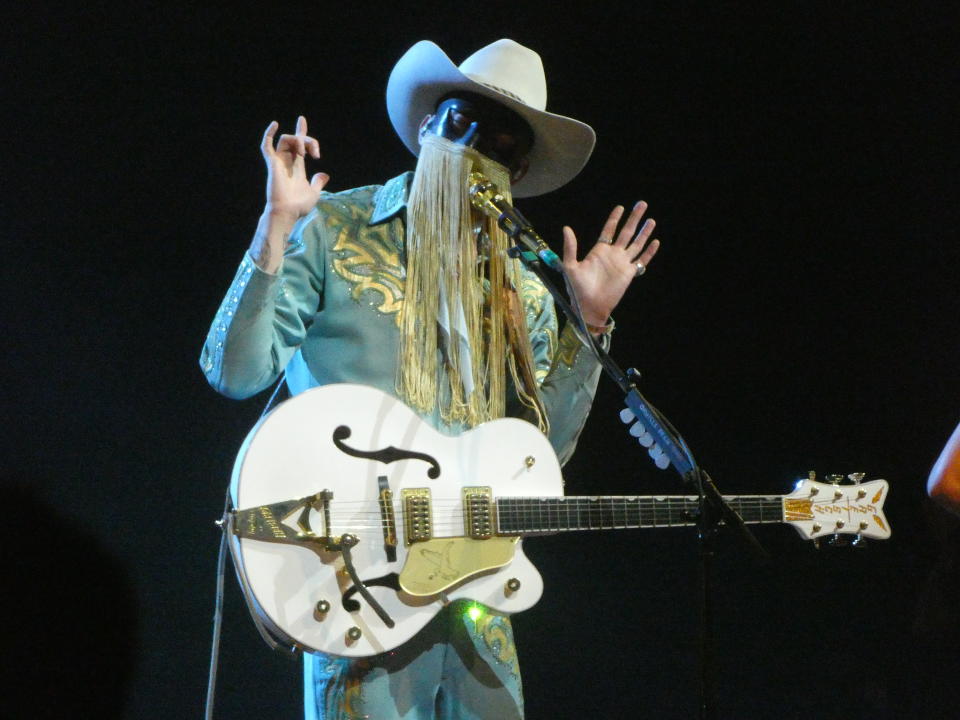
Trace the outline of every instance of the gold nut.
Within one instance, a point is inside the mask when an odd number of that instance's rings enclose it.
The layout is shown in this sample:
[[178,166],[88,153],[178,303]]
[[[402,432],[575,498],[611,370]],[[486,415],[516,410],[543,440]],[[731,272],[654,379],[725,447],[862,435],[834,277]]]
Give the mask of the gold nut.
[[810,494],[813,495],[817,495],[819,492],[819,488],[812,486],[810,490]]
[[836,523],[836,527],[839,528],[840,528],[844,527],[845,524],[843,520],[837,520]]
[[860,529],[862,530],[866,530],[869,526],[869,524],[865,521],[861,521],[859,525]]
[[350,641],[356,641],[362,636],[362,632],[359,627],[354,626],[347,631],[347,636]]
[[325,614],[329,612],[330,608],[330,603],[325,600],[321,600],[316,603],[315,609],[318,614]]
[[515,592],[520,589],[521,583],[519,579],[515,578],[510,578],[506,583],[506,589],[508,593]]
[[822,526],[818,523],[814,523],[812,527],[813,532],[819,532],[822,530]]
[[836,490],[834,494],[834,499],[839,499],[843,496],[843,492],[839,490]]
[[527,456],[524,461],[526,468],[532,468],[535,464],[536,460],[533,456]]
[[859,489],[857,493],[857,498],[860,499],[864,498],[866,495],[866,491],[862,489]]

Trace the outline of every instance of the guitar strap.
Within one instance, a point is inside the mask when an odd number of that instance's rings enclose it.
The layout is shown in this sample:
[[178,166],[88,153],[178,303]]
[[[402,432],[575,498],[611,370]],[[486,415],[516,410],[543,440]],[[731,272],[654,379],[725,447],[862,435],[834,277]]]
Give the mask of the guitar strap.
[[[300,652],[296,646],[291,647],[278,641],[262,623],[253,605],[252,594],[243,576],[239,571],[238,559],[235,554],[233,547],[229,545],[229,537],[233,532],[233,518],[229,485],[225,494],[223,513],[218,523],[221,531],[216,574],[215,604],[211,651],[205,707],[205,720],[212,720],[222,629],[225,568],[227,551],[229,547],[248,611],[260,635],[271,649],[286,652],[290,657],[294,657]],[[285,372],[277,383],[260,417],[261,419],[277,405],[278,399],[286,385]],[[285,394],[289,398],[289,390]]]

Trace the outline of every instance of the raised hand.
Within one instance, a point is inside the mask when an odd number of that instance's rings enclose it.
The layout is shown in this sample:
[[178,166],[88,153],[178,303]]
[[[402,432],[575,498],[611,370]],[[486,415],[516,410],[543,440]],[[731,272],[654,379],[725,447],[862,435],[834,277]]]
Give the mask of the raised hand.
[[308,181],[305,166],[305,155],[309,152],[313,158],[319,159],[320,153],[318,141],[307,135],[307,122],[304,116],[298,116],[295,135],[283,134],[274,148],[274,137],[279,125],[276,121],[271,122],[263,135],[261,149],[267,168],[266,204],[250,247],[250,254],[258,266],[267,272],[274,273],[278,271],[292,229],[297,220],[306,215],[314,208],[329,177],[326,173],[317,173]]
[[263,135],[261,149],[267,168],[266,208],[264,213],[281,217],[292,222],[309,213],[314,207],[329,176],[325,173],[319,172],[307,179],[305,165],[305,156],[308,152],[315,160],[320,158],[319,142],[307,134],[307,122],[304,116],[298,116],[295,135],[282,134],[274,148],[274,136],[279,126],[276,121],[271,122]]
[[648,242],[655,226],[654,219],[647,219],[637,232],[638,226],[647,208],[647,204],[642,201],[636,203],[620,231],[616,232],[625,209],[621,206],[615,207],[605,223],[597,241],[582,261],[577,261],[577,239],[571,227],[563,227],[564,241],[563,264],[571,284],[579,298],[585,321],[589,324],[599,326],[605,325],[632,281],[644,273],[655,255],[660,245],[659,239]]

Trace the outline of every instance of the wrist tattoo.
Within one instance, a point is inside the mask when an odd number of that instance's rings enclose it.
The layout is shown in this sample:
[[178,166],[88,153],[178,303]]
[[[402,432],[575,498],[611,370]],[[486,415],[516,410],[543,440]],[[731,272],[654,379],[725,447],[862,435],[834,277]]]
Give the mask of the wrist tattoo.
[[[273,252],[273,248],[266,234],[262,233],[257,233],[254,238],[251,248],[251,254],[256,264],[262,269],[268,269],[274,256]],[[290,243],[290,233],[284,233],[280,241],[282,244],[281,256]]]

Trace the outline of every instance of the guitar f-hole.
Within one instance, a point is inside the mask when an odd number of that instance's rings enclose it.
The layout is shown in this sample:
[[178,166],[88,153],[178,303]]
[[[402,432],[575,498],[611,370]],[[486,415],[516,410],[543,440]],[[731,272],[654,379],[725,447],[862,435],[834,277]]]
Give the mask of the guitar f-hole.
[[430,465],[426,475],[431,479],[437,479],[441,473],[440,465],[435,458],[427,454],[389,446],[379,450],[367,451],[351,448],[343,442],[353,434],[349,426],[339,425],[333,432],[332,439],[335,446],[342,452],[350,456],[375,460],[387,464],[397,461],[407,459],[422,460]]

